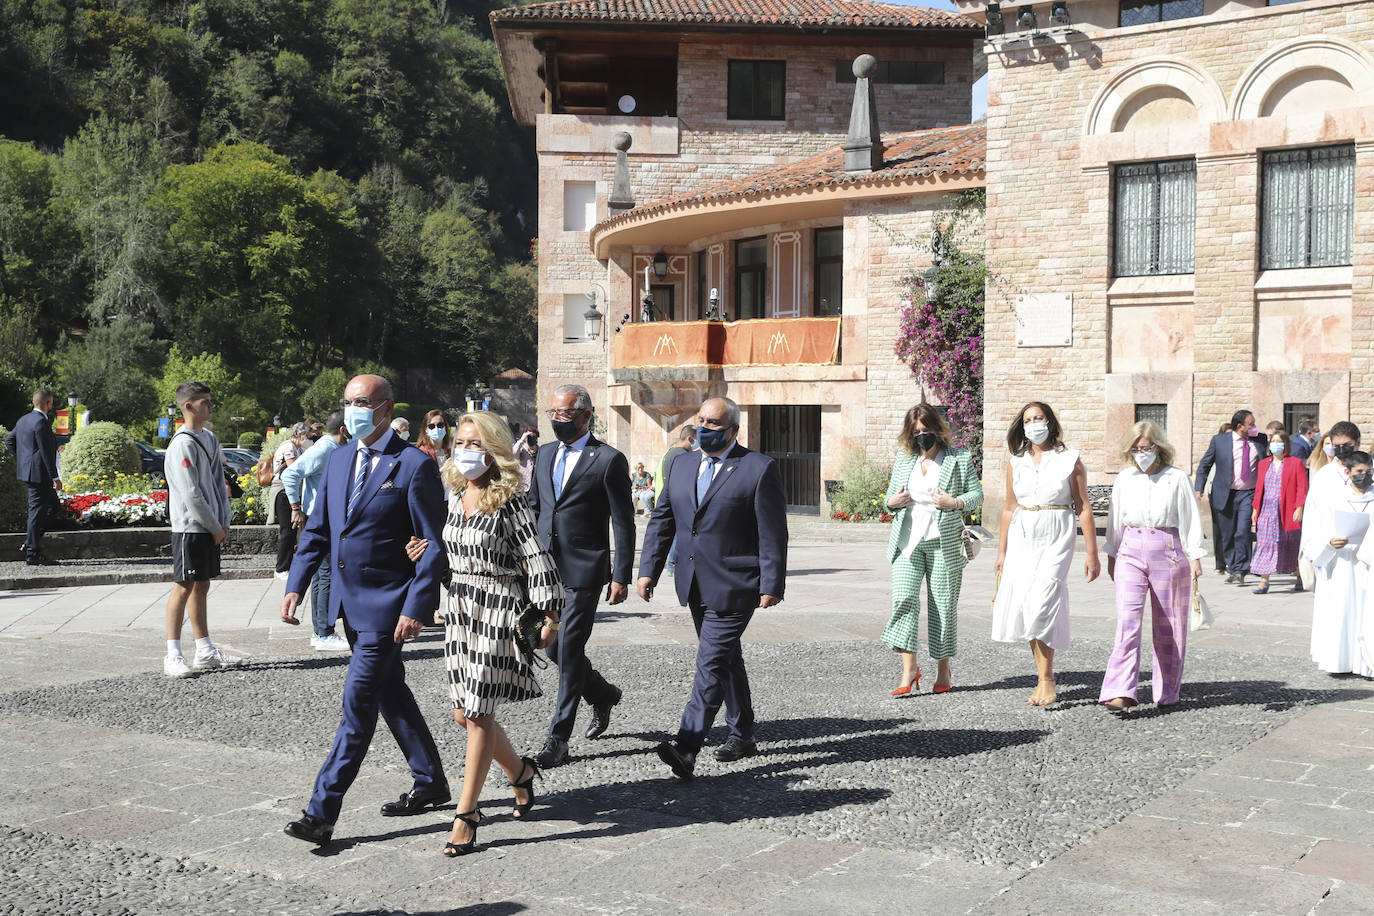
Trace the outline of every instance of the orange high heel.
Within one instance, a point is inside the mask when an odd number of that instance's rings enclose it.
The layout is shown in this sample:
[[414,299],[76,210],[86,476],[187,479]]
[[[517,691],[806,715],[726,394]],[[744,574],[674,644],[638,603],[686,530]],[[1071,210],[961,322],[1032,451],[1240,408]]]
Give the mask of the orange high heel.
[[905,684],[891,692],[891,697],[904,697],[919,691],[919,684],[921,676],[921,672],[918,668],[913,680],[909,684]]

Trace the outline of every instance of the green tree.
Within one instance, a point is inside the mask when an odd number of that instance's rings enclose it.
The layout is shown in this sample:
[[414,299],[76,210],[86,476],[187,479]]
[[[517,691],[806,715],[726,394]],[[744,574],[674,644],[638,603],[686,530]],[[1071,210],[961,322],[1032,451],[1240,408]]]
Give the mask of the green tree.
[[59,351],[57,362],[62,389],[77,390],[81,401],[96,419],[112,421],[123,426],[155,417],[159,414],[158,396],[149,370],[162,364],[167,342],[157,339],[152,322],[121,315],[108,323],[91,328],[83,340],[71,340]]
[[68,323],[80,293],[80,282],[70,269],[75,253],[75,233],[68,215],[54,197],[57,160],[27,144],[0,139],[0,299],[11,303],[5,314],[21,309],[31,323],[26,342],[44,330],[52,338]]
[[[210,388],[215,405],[212,425],[224,442],[235,442],[242,430],[264,429],[269,415],[250,394],[240,374],[231,371],[219,355],[205,352],[190,356],[179,343],[174,343],[169,351],[159,379],[156,383],[157,402],[164,407],[175,402],[175,389],[185,381],[201,381]],[[242,417],[242,421],[235,421],[234,417]]]
[[336,409],[347,380],[347,375],[342,368],[333,367],[321,370],[305,390],[300,402],[302,416],[313,416],[323,421],[329,413]]

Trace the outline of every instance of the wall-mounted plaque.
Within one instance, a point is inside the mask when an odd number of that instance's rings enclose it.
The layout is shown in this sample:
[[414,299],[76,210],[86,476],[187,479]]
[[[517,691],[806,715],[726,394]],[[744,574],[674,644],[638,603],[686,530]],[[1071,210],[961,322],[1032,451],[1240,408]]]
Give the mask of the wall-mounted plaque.
[[1030,293],[1017,295],[1015,310],[1017,347],[1062,347],[1071,346],[1073,341],[1073,293]]

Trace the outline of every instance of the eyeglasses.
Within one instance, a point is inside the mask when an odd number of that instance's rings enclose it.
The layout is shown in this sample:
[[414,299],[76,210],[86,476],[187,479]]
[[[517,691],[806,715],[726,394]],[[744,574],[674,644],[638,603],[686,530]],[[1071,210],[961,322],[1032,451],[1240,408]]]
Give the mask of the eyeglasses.
[[698,425],[707,427],[713,429],[725,429],[728,425],[724,419],[697,417]]
[[1154,452],[1157,448],[1153,445],[1145,447],[1131,447],[1129,451],[1133,454],[1144,454]]
[[585,409],[550,409],[545,412],[550,419],[564,421],[571,420],[580,413],[584,412]]
[[442,423],[432,423],[427,425],[426,429],[446,429],[446,424]]
[[369,398],[362,397],[350,399],[346,398],[341,398],[339,402],[341,408],[346,408],[352,406],[359,407],[365,409],[374,409],[387,402],[388,398],[375,401]]

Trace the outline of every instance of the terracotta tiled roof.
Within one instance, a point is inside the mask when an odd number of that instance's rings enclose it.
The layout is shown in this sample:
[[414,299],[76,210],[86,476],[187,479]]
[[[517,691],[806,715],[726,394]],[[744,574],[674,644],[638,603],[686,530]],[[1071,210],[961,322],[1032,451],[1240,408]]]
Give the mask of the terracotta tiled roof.
[[980,22],[950,12],[922,7],[854,0],[555,0],[547,2],[496,10],[489,15],[493,23],[552,22],[583,22],[627,24],[780,27],[799,29],[929,28],[983,30]]
[[785,165],[773,167],[671,198],[640,206],[603,221],[596,228],[601,231],[633,218],[637,219],[699,204],[751,199],[793,192],[851,185],[893,183],[913,178],[951,174],[969,174],[984,171],[986,151],[986,123],[981,121],[973,124],[892,134],[884,137],[884,167],[878,171],[847,174],[844,169],[844,151],[840,145],[812,157]]

